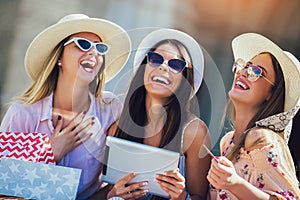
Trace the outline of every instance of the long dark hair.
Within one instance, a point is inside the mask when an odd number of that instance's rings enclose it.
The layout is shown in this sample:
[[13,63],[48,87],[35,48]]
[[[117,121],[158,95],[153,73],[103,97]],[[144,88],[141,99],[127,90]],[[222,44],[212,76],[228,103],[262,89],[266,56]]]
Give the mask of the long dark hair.
[[[147,60],[145,56],[133,79],[126,96],[123,109],[116,132],[116,137],[122,138],[140,143],[144,143],[144,129],[148,122],[146,107],[146,94],[147,92],[144,85],[144,79],[145,65],[147,64]],[[162,136],[159,147],[164,147],[172,150],[179,151],[181,134],[176,134],[182,132],[182,124],[186,121],[187,115],[187,111],[189,107],[189,98],[192,91],[194,81],[194,77],[192,65],[185,68],[182,73],[183,77],[180,85],[173,95],[171,95],[164,107],[167,115],[165,123],[162,130]],[[176,47],[184,60],[191,62],[189,54],[185,47],[177,40],[163,40],[155,45],[150,51],[154,51],[159,46],[163,44],[170,43]]]
[[[261,108],[250,121],[247,126],[244,134],[242,134],[242,135],[237,143],[232,150],[227,156],[230,160],[234,161],[239,152],[240,148],[244,146],[245,140],[251,128],[255,127],[255,122],[261,119],[263,119],[278,113],[280,113],[284,111],[285,92],[285,85],[283,73],[280,65],[276,58],[271,54],[267,52],[260,53],[262,54],[266,54],[270,55],[274,69],[275,73],[275,86],[272,87],[272,94],[271,98],[267,101],[263,102],[261,106]],[[233,109],[231,109],[231,120],[234,125],[235,114],[233,113],[235,113],[234,109],[232,105],[229,106]]]

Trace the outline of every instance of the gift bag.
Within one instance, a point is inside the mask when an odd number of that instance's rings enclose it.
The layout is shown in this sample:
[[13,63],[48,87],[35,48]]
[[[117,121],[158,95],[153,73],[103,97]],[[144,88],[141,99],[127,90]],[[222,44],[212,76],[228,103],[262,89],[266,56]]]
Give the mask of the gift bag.
[[42,133],[22,132],[0,132],[0,161],[3,157],[8,158],[13,158],[26,161],[37,162],[41,162],[47,164],[55,164],[55,161],[52,149],[50,143],[50,141],[47,134]]
[[60,200],[61,199],[72,200],[76,199],[77,192],[81,173],[81,169],[78,169],[60,166],[41,163],[31,162],[20,160],[12,158],[5,158],[3,157],[0,162],[0,194],[5,195],[12,196],[16,198],[21,197],[27,199],[45,200],[46,199]]

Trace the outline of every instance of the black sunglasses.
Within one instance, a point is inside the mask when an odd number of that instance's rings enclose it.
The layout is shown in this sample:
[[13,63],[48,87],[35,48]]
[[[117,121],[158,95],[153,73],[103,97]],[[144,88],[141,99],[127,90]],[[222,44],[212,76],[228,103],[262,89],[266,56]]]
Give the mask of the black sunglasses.
[[[187,65],[186,61],[179,59],[169,59],[171,60],[166,60],[167,62],[168,68],[169,66],[170,71],[176,74],[182,72],[183,70]],[[164,58],[161,54],[154,52],[151,51],[147,53],[147,62],[150,66],[155,67],[157,67],[163,64],[165,60]]]
[[65,43],[64,46],[65,46],[73,42],[77,45],[77,47],[83,51],[88,51],[93,47],[95,47],[100,55],[104,55],[108,52],[110,48],[109,45],[106,44],[101,42],[91,42],[90,40],[83,38],[75,37]]

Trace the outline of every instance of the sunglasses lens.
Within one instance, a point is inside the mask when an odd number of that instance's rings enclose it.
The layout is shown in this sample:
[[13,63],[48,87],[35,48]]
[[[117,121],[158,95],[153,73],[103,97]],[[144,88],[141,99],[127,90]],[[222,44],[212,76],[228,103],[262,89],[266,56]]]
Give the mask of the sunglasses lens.
[[235,73],[239,70],[237,70],[238,66],[237,68],[237,64],[236,61],[232,67],[232,72]]
[[148,52],[147,57],[147,61],[151,66],[155,67],[159,66],[164,62],[164,58],[159,54],[154,52]]
[[103,44],[97,44],[96,47],[99,53],[101,54],[105,54],[108,50],[109,49],[107,45]]
[[80,39],[76,42],[78,42],[78,44],[82,50],[87,51],[91,48],[91,43],[89,41],[82,39]]
[[240,70],[244,69],[245,65],[245,62],[241,59],[237,59],[232,68],[232,72],[235,73],[239,72]]
[[253,73],[257,75],[258,76],[260,76],[262,73],[262,69],[257,66],[252,65],[252,66],[248,68],[252,69]]
[[172,59],[168,61],[168,66],[169,64],[170,70],[174,73],[179,73],[185,68],[186,64],[187,63],[183,60],[177,59]]
[[248,79],[253,82],[255,81],[260,77],[262,73],[262,69],[256,66],[252,65],[250,65],[247,70],[248,75]]

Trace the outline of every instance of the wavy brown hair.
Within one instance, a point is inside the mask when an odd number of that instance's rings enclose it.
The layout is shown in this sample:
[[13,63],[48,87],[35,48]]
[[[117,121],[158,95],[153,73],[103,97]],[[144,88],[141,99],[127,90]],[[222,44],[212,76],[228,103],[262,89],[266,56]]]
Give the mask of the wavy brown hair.
[[[268,52],[264,52],[259,54],[266,54],[270,55],[274,69],[275,73],[275,86],[272,87],[272,95],[268,101],[263,102],[260,109],[250,121],[247,126],[245,131],[242,135],[239,140],[233,148],[232,151],[226,156],[232,161],[234,161],[239,152],[240,148],[244,146],[245,140],[247,136],[251,129],[252,128],[256,126],[255,122],[262,119],[266,118],[275,114],[280,113],[284,111],[285,91],[285,85],[283,73],[280,65],[276,58],[270,53]],[[226,107],[226,114],[231,113],[229,116],[230,116],[230,120],[233,125],[234,125],[235,117],[235,110],[232,104],[231,100],[229,100],[229,102]]]

